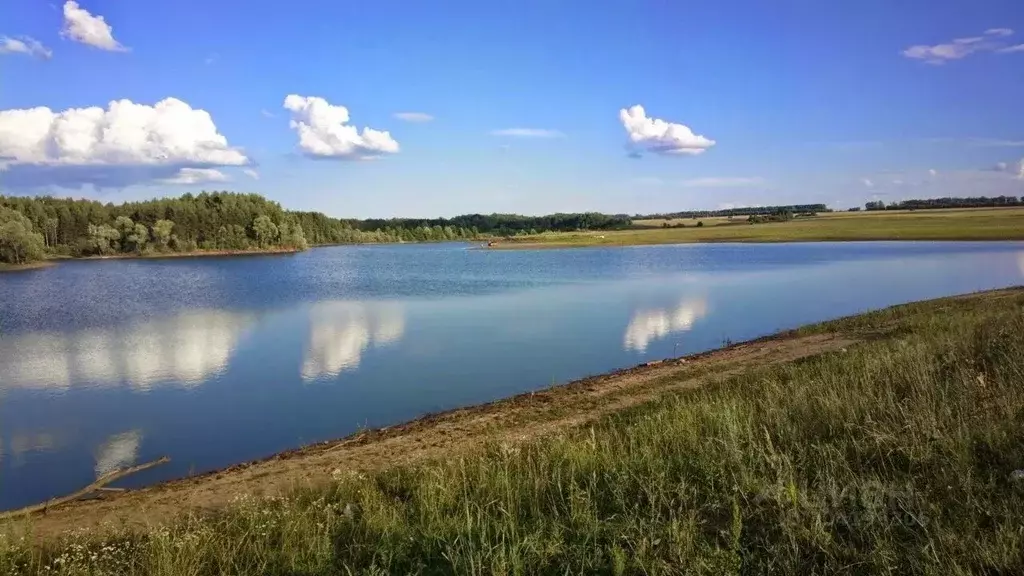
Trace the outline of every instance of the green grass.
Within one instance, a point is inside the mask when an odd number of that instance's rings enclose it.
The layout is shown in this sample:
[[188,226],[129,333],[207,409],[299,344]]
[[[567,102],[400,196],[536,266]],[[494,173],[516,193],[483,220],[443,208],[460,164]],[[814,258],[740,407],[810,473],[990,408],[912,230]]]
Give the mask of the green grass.
[[866,339],[846,350],[770,368],[758,368],[714,386],[669,396],[605,419],[597,425],[522,445],[496,445],[471,456],[368,475],[342,474],[332,485],[273,500],[244,499],[214,517],[192,518],[141,535],[113,530],[106,535],[82,534],[34,548],[12,536],[0,540],[0,574],[155,574],[171,576],[218,574],[735,574],[1004,574],[1024,572],[1024,486],[1007,479],[1012,470],[1024,468],[1024,292],[1016,290],[969,298],[920,303],[806,328],[804,332],[843,331]]
[[504,246],[567,246],[633,245],[702,242],[768,242],[813,241],[900,240],[1024,240],[1024,207],[986,209],[958,209],[884,212],[832,213],[784,222],[749,224],[738,218],[731,222],[722,218],[708,218],[703,227],[696,227],[697,220],[681,220],[687,228],[663,228],[650,226],[654,221],[642,221],[633,229],[618,231],[601,231],[541,234],[517,238]]

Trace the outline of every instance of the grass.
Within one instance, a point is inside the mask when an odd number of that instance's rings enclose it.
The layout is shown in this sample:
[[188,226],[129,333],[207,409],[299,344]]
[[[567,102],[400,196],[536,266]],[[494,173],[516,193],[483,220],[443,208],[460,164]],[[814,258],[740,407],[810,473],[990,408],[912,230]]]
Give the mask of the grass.
[[594,426],[519,445],[497,444],[469,456],[364,475],[338,471],[332,484],[274,499],[243,498],[216,515],[189,518],[139,534],[111,528],[107,534],[83,533],[36,546],[12,533],[0,539],[0,574],[154,574],[170,576],[229,574],[309,575],[320,574],[753,574],[1004,574],[1024,572],[1024,485],[1008,479],[1013,470],[1024,468],[1024,290],[908,305],[807,328],[803,332],[837,332],[862,338],[863,342],[841,351],[778,366],[753,369],[717,385],[666,396],[605,419]]
[[[918,211],[850,212],[827,213],[815,217],[797,218],[788,222],[746,223],[741,216],[731,221],[725,218],[673,220],[672,224],[684,223],[686,228],[661,228],[662,220],[637,221],[629,230],[547,233],[515,238],[512,242],[499,242],[498,247],[565,247],[584,246],[662,244],[701,242],[781,242],[814,241],[903,240],[1024,240],[1024,207],[1004,208],[923,210]],[[696,227],[698,221],[704,222],[704,226]]]

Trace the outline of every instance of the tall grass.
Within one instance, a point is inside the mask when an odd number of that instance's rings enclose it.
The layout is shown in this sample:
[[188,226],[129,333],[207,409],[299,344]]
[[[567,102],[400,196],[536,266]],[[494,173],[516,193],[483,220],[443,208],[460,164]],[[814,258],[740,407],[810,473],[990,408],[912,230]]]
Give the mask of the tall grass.
[[191,518],[144,533],[79,534],[36,547],[9,535],[0,540],[0,571],[16,574],[152,574],[172,576],[219,574],[718,574],[741,573],[818,574],[923,574],[1024,573],[1024,484],[1014,484],[1008,474],[1024,466],[1024,297],[1018,292],[1001,298],[928,303],[830,325],[879,336],[850,349],[770,368],[756,369],[718,385],[664,398],[608,418],[594,426],[523,445],[494,444],[474,456],[366,475],[340,472],[332,485],[276,499],[243,498],[218,515]]

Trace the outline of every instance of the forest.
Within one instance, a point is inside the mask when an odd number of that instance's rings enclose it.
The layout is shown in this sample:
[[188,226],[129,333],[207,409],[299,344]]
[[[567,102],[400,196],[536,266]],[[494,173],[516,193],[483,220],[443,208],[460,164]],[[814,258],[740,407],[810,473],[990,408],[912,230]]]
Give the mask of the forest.
[[886,204],[882,201],[874,201],[866,203],[865,208],[868,211],[933,209],[1019,206],[1024,205],[1024,199],[1011,196],[999,196],[997,197],[950,197],[930,199],[912,199]]
[[304,249],[309,245],[444,241],[476,238],[480,235],[507,236],[552,231],[625,228],[631,223],[627,216],[611,216],[599,213],[559,214],[535,217],[507,214],[467,215],[446,219],[337,219],[318,212],[290,211],[259,195],[224,192],[203,192],[179,197],[117,204],[88,200],[48,197],[0,197],[0,262],[23,264],[50,256],[81,257],[126,254],[144,255],[181,252]]

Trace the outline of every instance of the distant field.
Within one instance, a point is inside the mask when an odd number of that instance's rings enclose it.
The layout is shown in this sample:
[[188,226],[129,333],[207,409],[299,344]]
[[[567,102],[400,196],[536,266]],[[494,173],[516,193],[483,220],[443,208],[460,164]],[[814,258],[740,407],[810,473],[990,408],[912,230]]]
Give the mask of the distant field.
[[1005,208],[954,209],[872,212],[838,212],[784,222],[748,224],[745,217],[736,217],[731,221],[723,217],[671,220],[670,224],[685,224],[685,228],[663,228],[664,220],[638,220],[630,230],[549,233],[520,237],[496,245],[500,248],[555,247],[605,245],[630,245],[710,242],[858,241],[873,240],[1024,240],[1024,207]]

